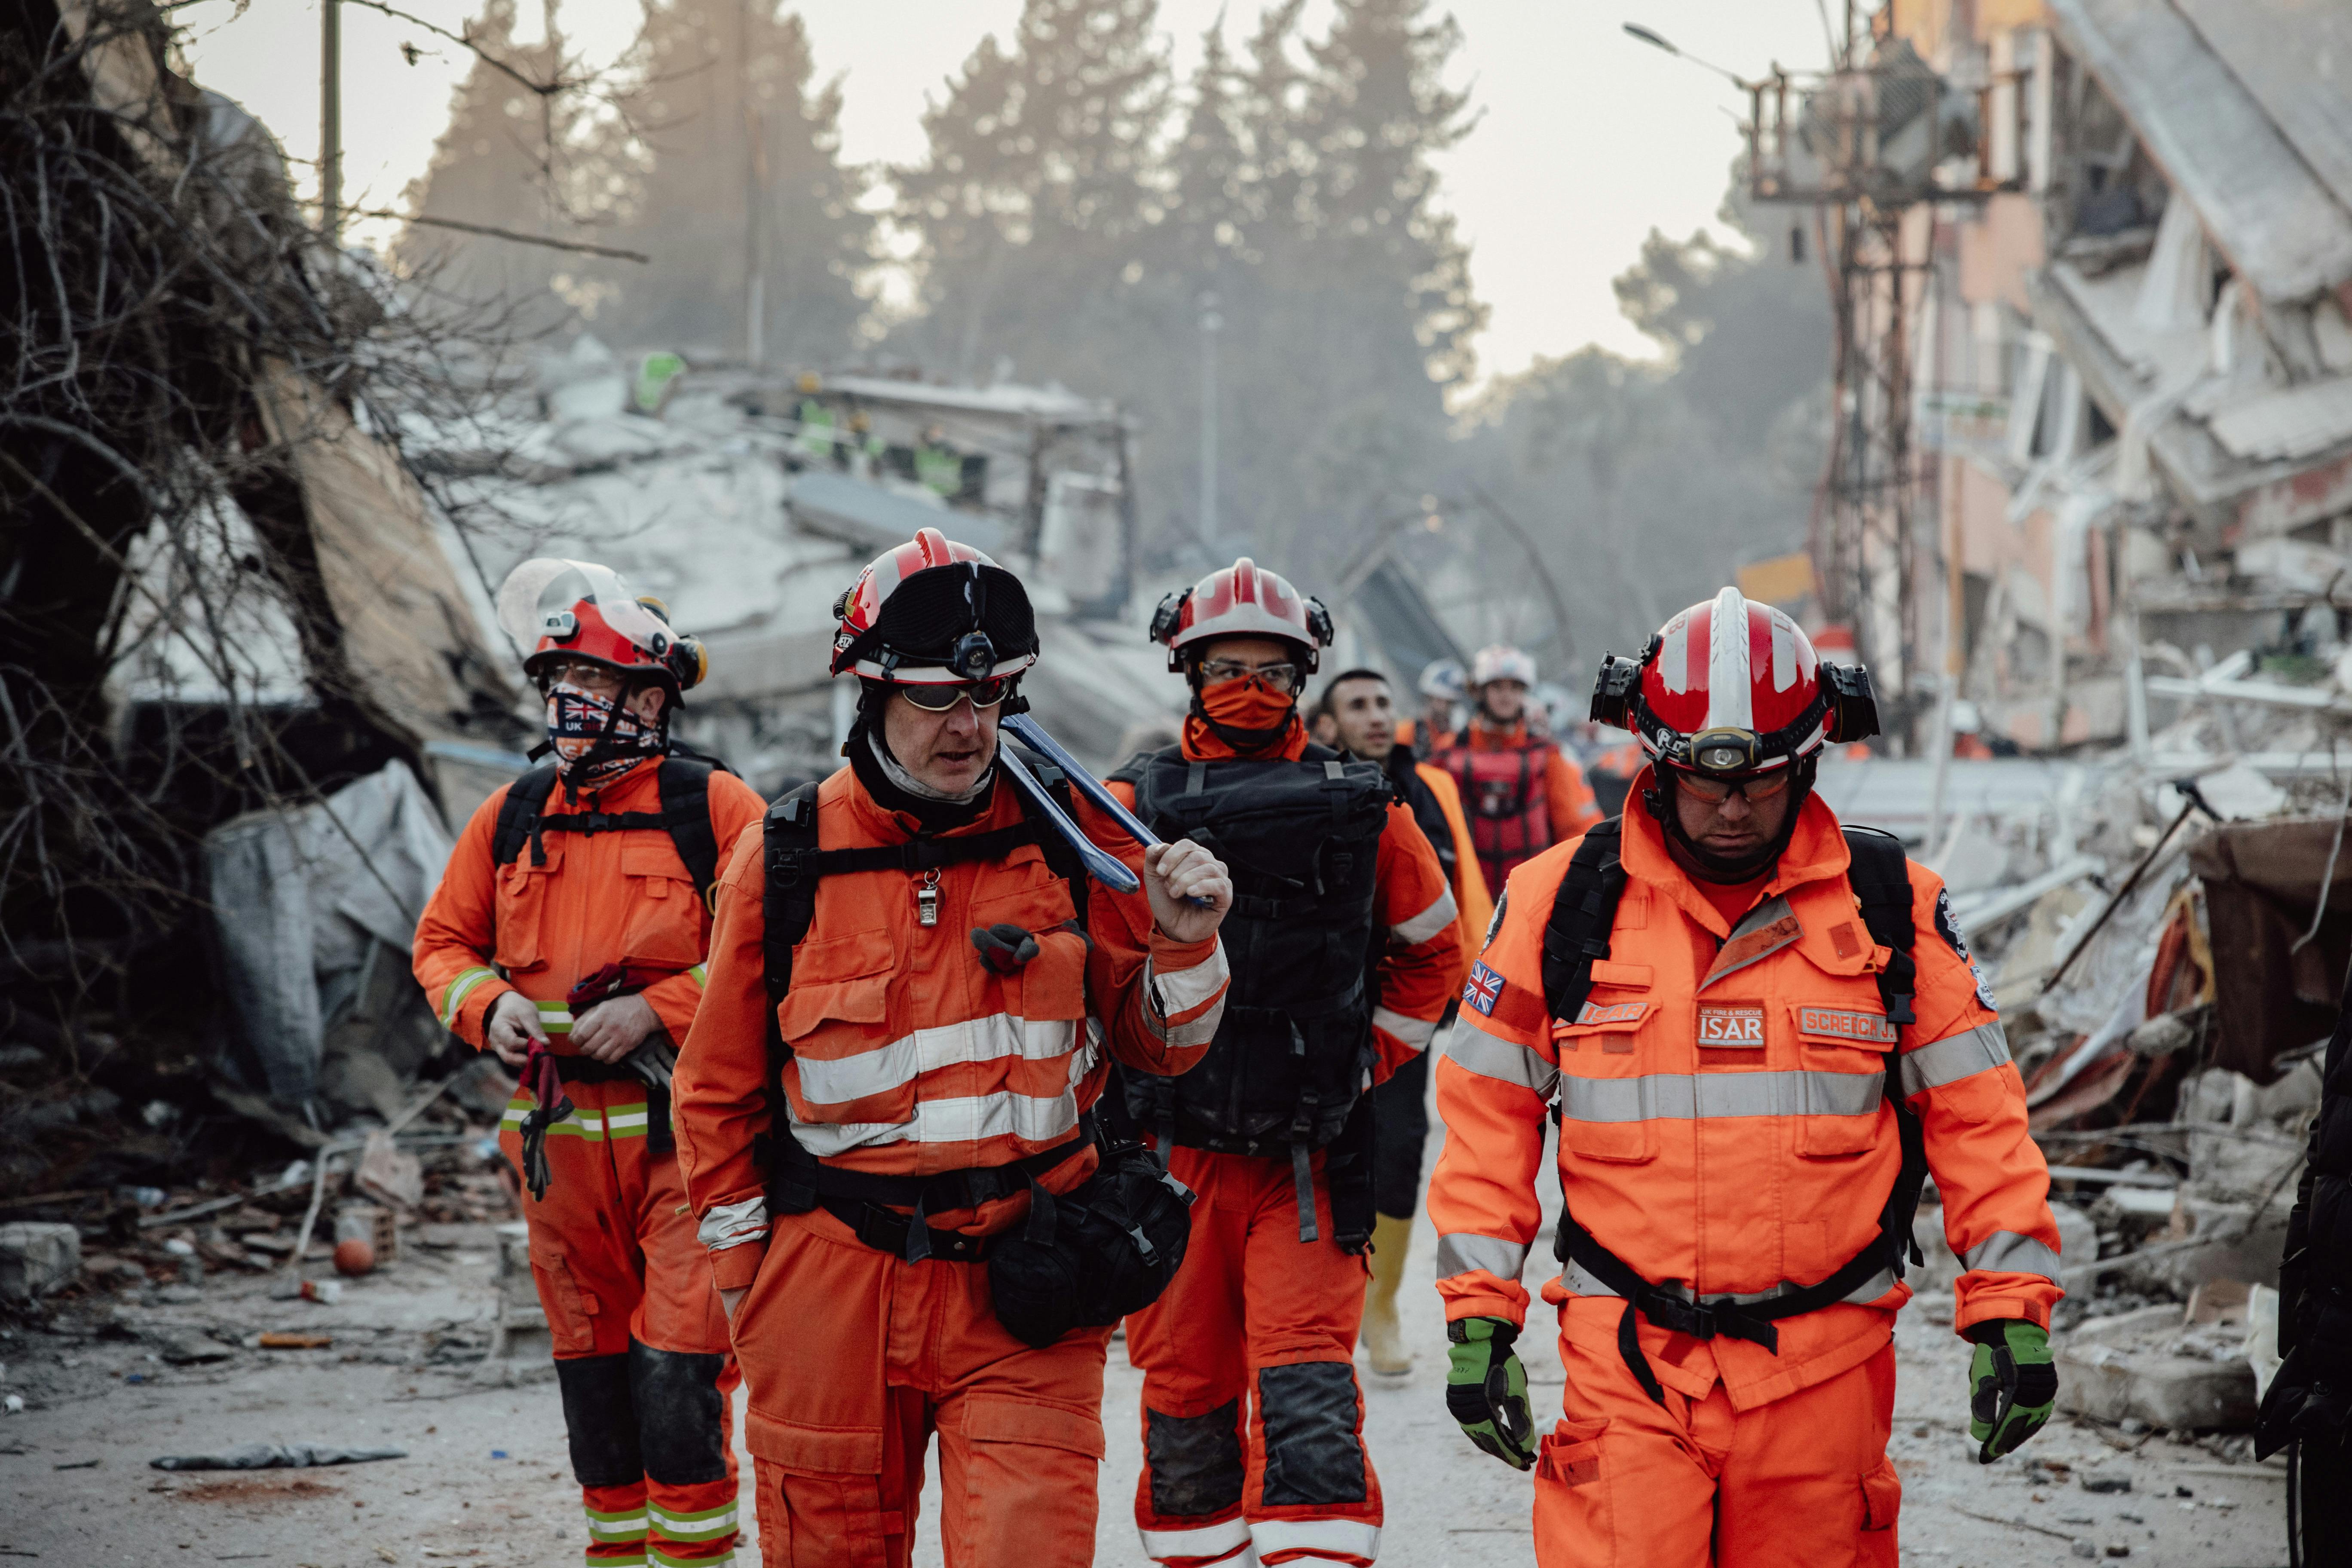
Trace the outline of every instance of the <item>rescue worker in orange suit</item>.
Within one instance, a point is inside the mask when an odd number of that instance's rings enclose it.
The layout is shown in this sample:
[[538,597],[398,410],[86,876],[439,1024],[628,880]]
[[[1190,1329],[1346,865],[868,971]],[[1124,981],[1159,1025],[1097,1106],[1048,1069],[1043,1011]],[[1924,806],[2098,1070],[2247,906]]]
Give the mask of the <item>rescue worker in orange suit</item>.
[[[761,1558],[778,1568],[883,1568],[909,1562],[928,1441],[940,1439],[942,1546],[950,1568],[1077,1568],[1093,1561],[1106,1347],[1120,1310],[1041,1325],[1034,1296],[1007,1297],[1008,1261],[1061,1251],[1072,1217],[1134,1164],[1092,1135],[1109,1062],[1181,1074],[1205,1052],[1223,1007],[1227,965],[1216,931],[1232,895],[1220,863],[1199,845],[1176,840],[1147,854],[1083,801],[1070,808],[1087,836],[1140,876],[1132,894],[1088,881],[1012,780],[997,722],[1040,650],[1024,585],[983,555],[929,529],[871,563],[840,602],[833,668],[860,682],[845,768],[776,803],[759,830],[744,834],[719,887],[707,995],[676,1079],[681,1164],[747,1383]],[[1156,1233],[1181,1255],[1185,1207],[1154,1160],[1137,1152],[1172,1223]],[[1087,1258],[1051,1310],[1090,1294]]]
[[[1513,877],[1435,1079],[1448,1136],[1430,1194],[1453,1363],[1447,1408],[1479,1447],[1535,1475],[1534,1536],[1543,1568],[1638,1563],[1662,1568],[1896,1563],[1900,1482],[1886,1455],[1895,1372],[1891,1336],[1921,1181],[1931,1172],[1942,1195],[1946,1238],[1960,1260],[1954,1327],[1976,1346],[1967,1402],[1980,1461],[2008,1453],[2048,1419],[2057,1390],[2045,1330],[2062,1289],[2046,1165],[2028,1132],[2023,1087],[1940,882],[1885,836],[1842,826],[1811,787],[1821,747],[1876,730],[1866,673],[1822,661],[1789,616],[1727,590],[1674,617],[1640,658],[1605,662],[1592,716],[1636,731],[1652,762],[1623,816],[1532,860]],[[1516,1339],[1529,1301],[1519,1277],[1540,1223],[1537,1193],[1548,1112],[1559,1121],[1561,1275],[1543,1293],[1559,1309],[1565,1383],[1561,1417],[1537,1443]]]
[[1577,837],[1602,817],[1577,762],[1530,727],[1528,696],[1537,674],[1533,658],[1517,649],[1499,645],[1482,649],[1474,658],[1470,686],[1473,707],[1465,725],[1430,760],[1454,777],[1470,819],[1483,875],[1490,890],[1498,897],[1512,870],[1550,845]]
[[699,644],[676,636],[656,601],[637,599],[607,567],[567,560],[530,560],[516,569],[499,593],[499,616],[545,699],[552,761],[494,794],[469,820],[416,930],[414,970],[446,1026],[524,1077],[500,1127],[500,1145],[533,1189],[524,1204],[533,1278],[551,1329],[573,1468],[588,1519],[587,1563],[720,1564],[734,1561],[737,1486],[728,1395],[736,1384],[723,1316],[686,1204],[670,1136],[669,1066],[698,1013],[710,924],[705,897],[725,847],[763,810],[759,795],[732,774],[672,751],[667,731],[682,693],[704,670]]
[[1362,1442],[1362,1400],[1352,1365],[1373,1228],[1371,1088],[1427,1047],[1463,968],[1455,901],[1433,851],[1379,765],[1309,746],[1297,701],[1331,634],[1328,616],[1281,577],[1244,559],[1161,602],[1152,630],[1192,692],[1181,745],[1132,760],[1111,782],[1159,837],[1211,836],[1230,865],[1237,901],[1224,929],[1234,988],[1204,1062],[1182,1079],[1122,1069],[1125,1108],[1196,1194],[1187,1262],[1164,1297],[1128,1321],[1129,1356],[1143,1372],[1143,1468],[1134,1505],[1146,1554],[1163,1563],[1373,1562],[1383,1516],[1378,1478]]
[[[1360,668],[1334,676],[1318,704],[1318,715],[1328,718],[1337,747],[1352,756],[1381,763],[1438,857],[1454,891],[1465,959],[1480,946],[1493,910],[1452,777],[1415,757],[1412,745],[1398,737],[1393,693],[1384,675]],[[1403,1063],[1388,1081],[1373,1090],[1376,1148],[1373,1185],[1376,1219],[1362,1331],[1372,1370],[1385,1375],[1409,1373],[1413,1359],[1399,1323],[1397,1298],[1423,1184],[1423,1158],[1429,1131],[1427,1052]]]

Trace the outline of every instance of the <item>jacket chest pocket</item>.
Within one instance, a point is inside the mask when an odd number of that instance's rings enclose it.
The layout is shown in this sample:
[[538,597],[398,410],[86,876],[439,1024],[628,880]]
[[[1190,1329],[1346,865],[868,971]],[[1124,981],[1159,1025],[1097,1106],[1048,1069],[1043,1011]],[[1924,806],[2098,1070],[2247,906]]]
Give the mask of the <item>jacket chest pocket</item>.
[[889,1031],[887,989],[894,957],[889,932],[878,930],[802,943],[794,952],[792,985],[778,1010],[779,1032],[793,1057],[784,1078],[798,1118],[806,1122],[904,1122],[913,1120],[917,1072],[914,1040],[894,1041]]
[[686,969],[703,960],[703,909],[690,878],[674,850],[666,845],[625,845],[620,857],[628,901],[621,962]]
[[1899,1034],[1874,998],[1836,998],[1788,1004],[1790,1026],[1798,1043],[1803,1110],[1800,1119],[1799,1152],[1806,1156],[1833,1158],[1860,1154],[1878,1145],[1887,1054],[1895,1048]]
[[514,862],[496,868],[494,900],[496,934],[494,963],[509,974],[539,968],[545,961],[542,926],[547,915],[548,889],[553,877],[562,868],[563,846],[556,836],[551,836],[546,845],[546,864],[534,866],[531,847],[526,843]]
[[1066,883],[1038,860],[1011,863],[992,882],[1025,879],[1014,887],[991,886],[973,899],[971,916],[975,928],[1011,923],[1031,933],[1040,945],[1036,958],[1000,982],[1004,1011],[1029,1020],[1073,1020],[1086,1015],[1085,972],[1087,941],[1076,931],[1061,929],[1075,917]]
[[1588,1159],[1614,1163],[1643,1163],[1657,1156],[1658,1139],[1648,1080],[1641,1076],[1604,1076],[1611,1058],[1641,1057],[1643,1037],[1662,1027],[1659,1007],[1645,995],[1598,986],[1572,1020],[1552,1024],[1553,1045],[1561,1070],[1558,1104],[1560,1146],[1565,1152]]

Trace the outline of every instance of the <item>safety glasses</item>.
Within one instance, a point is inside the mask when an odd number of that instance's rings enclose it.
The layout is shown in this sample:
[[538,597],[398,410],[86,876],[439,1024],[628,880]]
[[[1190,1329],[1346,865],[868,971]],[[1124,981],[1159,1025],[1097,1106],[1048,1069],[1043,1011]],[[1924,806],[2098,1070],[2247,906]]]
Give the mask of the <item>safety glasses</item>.
[[1304,673],[1297,664],[1286,662],[1255,666],[1231,659],[1214,658],[1202,661],[1199,668],[1202,684],[1213,685],[1244,679],[1255,679],[1270,691],[1279,694],[1296,694],[1303,688]]
[[912,705],[930,712],[947,712],[968,697],[976,710],[994,709],[1013,694],[1018,679],[1013,677],[993,677],[971,682],[900,685],[897,689]]
[[595,696],[611,697],[619,693],[625,683],[623,675],[610,665],[584,660],[556,659],[542,663],[538,671],[543,688],[564,683]]
[[1712,778],[1680,769],[1674,770],[1674,777],[1682,787],[1695,797],[1711,803],[1721,803],[1737,792],[1751,803],[1775,798],[1787,790],[1790,781],[1790,769],[1783,768],[1771,773],[1737,781]]

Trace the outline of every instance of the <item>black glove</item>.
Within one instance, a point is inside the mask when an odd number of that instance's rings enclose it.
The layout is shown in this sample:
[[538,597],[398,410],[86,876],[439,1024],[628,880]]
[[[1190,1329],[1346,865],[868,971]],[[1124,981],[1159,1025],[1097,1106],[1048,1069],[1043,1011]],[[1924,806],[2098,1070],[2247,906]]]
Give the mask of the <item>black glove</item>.
[[1013,974],[1036,957],[1041,950],[1037,941],[1026,929],[1009,923],[999,923],[987,928],[974,928],[971,932],[971,939],[984,965],[1000,975]]

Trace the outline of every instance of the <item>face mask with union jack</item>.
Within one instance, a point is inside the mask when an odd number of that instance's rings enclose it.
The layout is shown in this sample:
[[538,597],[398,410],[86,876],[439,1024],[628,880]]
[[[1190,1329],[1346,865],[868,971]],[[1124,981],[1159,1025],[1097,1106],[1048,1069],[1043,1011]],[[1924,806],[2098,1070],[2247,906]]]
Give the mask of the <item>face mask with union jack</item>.
[[560,773],[574,788],[605,781],[629,770],[646,756],[661,752],[664,742],[657,727],[647,728],[611,700],[561,682],[549,689],[546,727]]

